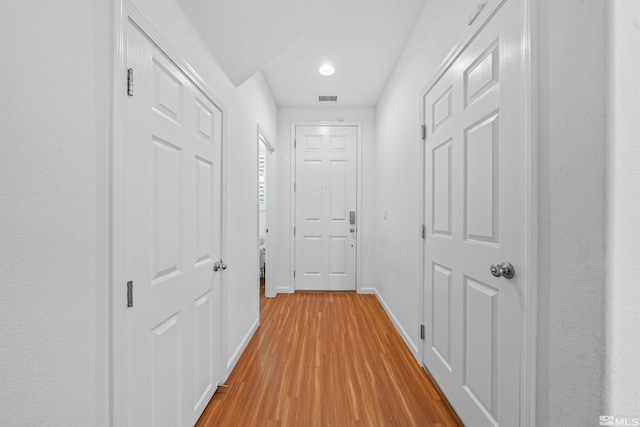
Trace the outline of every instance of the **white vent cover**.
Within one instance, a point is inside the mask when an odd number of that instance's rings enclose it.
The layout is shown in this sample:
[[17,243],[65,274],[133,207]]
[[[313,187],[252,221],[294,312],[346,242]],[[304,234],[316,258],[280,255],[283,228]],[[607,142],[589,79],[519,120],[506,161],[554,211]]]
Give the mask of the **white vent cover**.
[[318,101],[321,102],[337,102],[338,97],[336,95],[328,96],[324,96],[320,95],[319,97],[318,95]]

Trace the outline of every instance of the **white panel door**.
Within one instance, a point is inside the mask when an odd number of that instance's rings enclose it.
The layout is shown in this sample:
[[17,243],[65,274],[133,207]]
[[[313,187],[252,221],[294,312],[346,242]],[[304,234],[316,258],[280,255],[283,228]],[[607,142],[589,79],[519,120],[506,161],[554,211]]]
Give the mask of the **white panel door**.
[[[524,212],[524,172],[523,110],[521,70],[522,53],[519,0],[508,0],[424,96],[424,122],[427,128],[425,147],[425,223],[427,228],[424,265],[424,322],[425,326],[424,363],[467,426],[519,426],[520,384],[521,313],[525,310],[519,273],[525,269],[524,248],[525,225]],[[490,265],[509,261],[517,270],[514,278],[494,277],[490,271]]]
[[157,49],[130,23],[127,27],[127,66],[134,70],[134,95],[126,99],[125,189],[127,278],[133,282],[133,305],[126,312],[127,421],[129,426],[186,426],[194,424],[212,396],[220,379],[220,272],[213,273],[213,262],[221,257],[221,111],[191,83],[182,72]]
[[295,126],[296,176],[295,211],[295,290],[356,290],[356,242],[357,224],[349,218],[352,211],[355,219],[356,205],[356,166],[357,126]]

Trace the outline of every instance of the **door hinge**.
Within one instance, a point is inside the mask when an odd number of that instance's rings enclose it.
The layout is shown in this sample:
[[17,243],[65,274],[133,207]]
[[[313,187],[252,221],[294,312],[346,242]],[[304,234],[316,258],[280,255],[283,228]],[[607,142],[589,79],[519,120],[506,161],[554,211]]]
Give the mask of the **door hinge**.
[[424,240],[426,240],[426,226],[427,225],[423,224],[421,226],[421,238]]
[[133,281],[128,281],[127,284],[127,307],[133,307]]
[[127,95],[131,97],[133,96],[133,70],[132,68],[128,68],[127,73]]
[[297,277],[296,276],[296,270],[293,270],[293,278]]
[[294,190],[293,188],[294,192],[296,192],[297,188],[297,183],[294,183]]
[[423,340],[425,339],[425,327],[423,323],[421,326],[420,324],[420,339]]
[[296,227],[294,227],[293,234],[296,235]]
[[421,138],[424,142],[426,139],[426,126],[427,125],[423,124],[421,126]]
[[297,141],[295,138],[294,140],[294,147],[295,149],[297,145]]

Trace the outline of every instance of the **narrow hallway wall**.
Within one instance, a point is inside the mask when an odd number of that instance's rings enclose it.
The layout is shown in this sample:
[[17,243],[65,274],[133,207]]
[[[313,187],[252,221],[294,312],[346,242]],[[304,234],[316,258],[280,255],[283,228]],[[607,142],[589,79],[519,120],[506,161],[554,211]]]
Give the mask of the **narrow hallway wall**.
[[535,3],[538,20],[536,43],[538,111],[537,141],[538,157],[538,299],[537,418],[538,425],[595,425],[603,413],[605,354],[605,225],[605,160],[606,156],[605,107],[607,98],[605,62],[605,33],[606,2],[586,2],[579,0],[543,0]]
[[607,286],[607,366],[608,370],[607,387],[607,414],[640,416],[640,364],[637,359],[640,352],[640,288],[639,284],[640,270],[639,256],[640,228],[640,167],[640,137],[640,103],[640,53],[637,48],[640,44],[640,2],[633,0],[610,2],[608,20],[609,30],[608,83],[610,87],[608,109],[608,135],[610,143],[608,162],[608,195]]
[[3,2],[0,11],[0,36],[3,58],[0,64],[0,125],[3,152],[0,158],[0,240],[2,248],[0,263],[3,275],[0,287],[0,426],[30,425],[107,425],[109,420],[108,366],[107,217],[106,171],[108,166],[107,149],[109,145],[110,8],[107,0],[54,2],[10,0]]
[[419,104],[420,93],[436,72],[440,64],[467,28],[467,16],[474,3],[468,0],[434,0],[427,2],[390,80],[378,104],[376,111],[376,131],[378,139],[376,144],[375,163],[376,196],[374,222],[375,231],[374,252],[374,287],[395,318],[403,336],[416,358],[418,358],[419,335],[420,265],[419,253],[421,216],[420,197],[422,175],[420,155],[420,128],[421,122]]

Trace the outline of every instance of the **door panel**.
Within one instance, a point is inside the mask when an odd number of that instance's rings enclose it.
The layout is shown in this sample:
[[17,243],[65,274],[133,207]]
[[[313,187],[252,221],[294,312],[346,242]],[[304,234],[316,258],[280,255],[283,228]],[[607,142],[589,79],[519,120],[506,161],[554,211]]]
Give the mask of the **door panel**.
[[523,305],[518,274],[510,280],[494,277],[490,274],[490,264],[508,261],[519,271],[524,268],[524,199],[522,195],[524,155],[521,66],[520,1],[507,0],[426,93],[424,97],[424,122],[429,128],[425,145],[424,221],[430,228],[424,243],[424,308],[425,336],[423,361],[465,424],[476,426],[519,426],[520,386],[520,324]]
[[437,264],[433,264],[432,277],[432,285],[433,303],[431,308],[432,318],[432,348],[441,361],[450,372],[451,369],[451,343],[452,339],[451,334],[452,330],[451,326],[452,306],[452,271],[445,267]]
[[443,143],[433,149],[432,157],[433,161],[431,166],[433,193],[432,222],[431,226],[433,233],[442,236],[451,236],[451,227],[452,219],[451,202],[452,198],[451,193],[451,184],[452,178],[451,174],[452,160],[451,144],[452,140],[448,139]]
[[152,385],[151,389],[153,402],[152,425],[179,425],[182,421],[181,394],[181,360],[183,351],[181,343],[182,339],[181,334],[182,325],[179,312],[151,330],[152,337],[151,350],[151,363]]
[[464,206],[465,212],[465,240],[480,243],[484,242],[498,244],[499,222],[499,139],[499,115],[497,113],[475,125],[465,131],[464,153],[465,163],[465,183]]
[[345,161],[331,161],[330,166],[329,199],[330,221],[335,222],[347,222],[347,217],[348,213],[347,209],[349,184],[347,180],[348,178],[348,170],[349,164]]
[[215,334],[213,330],[215,320],[212,315],[216,311],[212,305],[216,303],[212,299],[212,293],[211,290],[194,302],[194,320],[195,335],[193,360],[194,372],[195,409],[205,406],[210,399],[210,393],[217,383],[214,367],[211,362],[217,357],[214,353],[215,344],[213,340]]
[[213,194],[214,177],[213,165],[207,160],[196,156],[195,160],[196,180],[196,213],[197,217],[196,224],[199,231],[196,235],[196,243],[197,247],[195,264],[197,268],[202,263],[212,261],[213,243],[213,219],[214,215],[211,194]]
[[127,29],[127,66],[135,69],[135,95],[126,99],[126,133],[124,186],[126,193],[127,276],[134,282],[133,306],[126,312],[127,421],[130,426],[193,425],[210,399],[220,379],[220,273],[213,274],[213,261],[220,258],[221,240],[221,111],[160,51],[132,24]]
[[183,233],[182,224],[183,199],[182,194],[182,149],[168,142],[159,140],[156,136],[152,136],[152,166],[153,170],[152,187],[152,200],[151,225],[153,238],[151,247],[154,266],[153,284],[181,275],[183,270],[181,267],[183,254],[182,249]]
[[302,271],[305,276],[321,276],[323,268],[323,257],[324,259],[322,240],[322,236],[312,236],[308,235],[304,237],[303,249],[304,253],[304,267]]
[[465,324],[464,373],[463,384],[469,394],[481,408],[490,413],[492,418],[497,419],[496,409],[497,405],[497,383],[496,378],[498,370],[497,362],[498,328],[497,322],[498,316],[499,291],[485,284],[465,276],[464,280],[465,294]]
[[356,258],[356,224],[350,225],[349,213],[356,210],[356,126],[296,126],[296,190],[295,194],[296,220],[295,251],[295,289],[300,290],[356,290],[355,270]]

